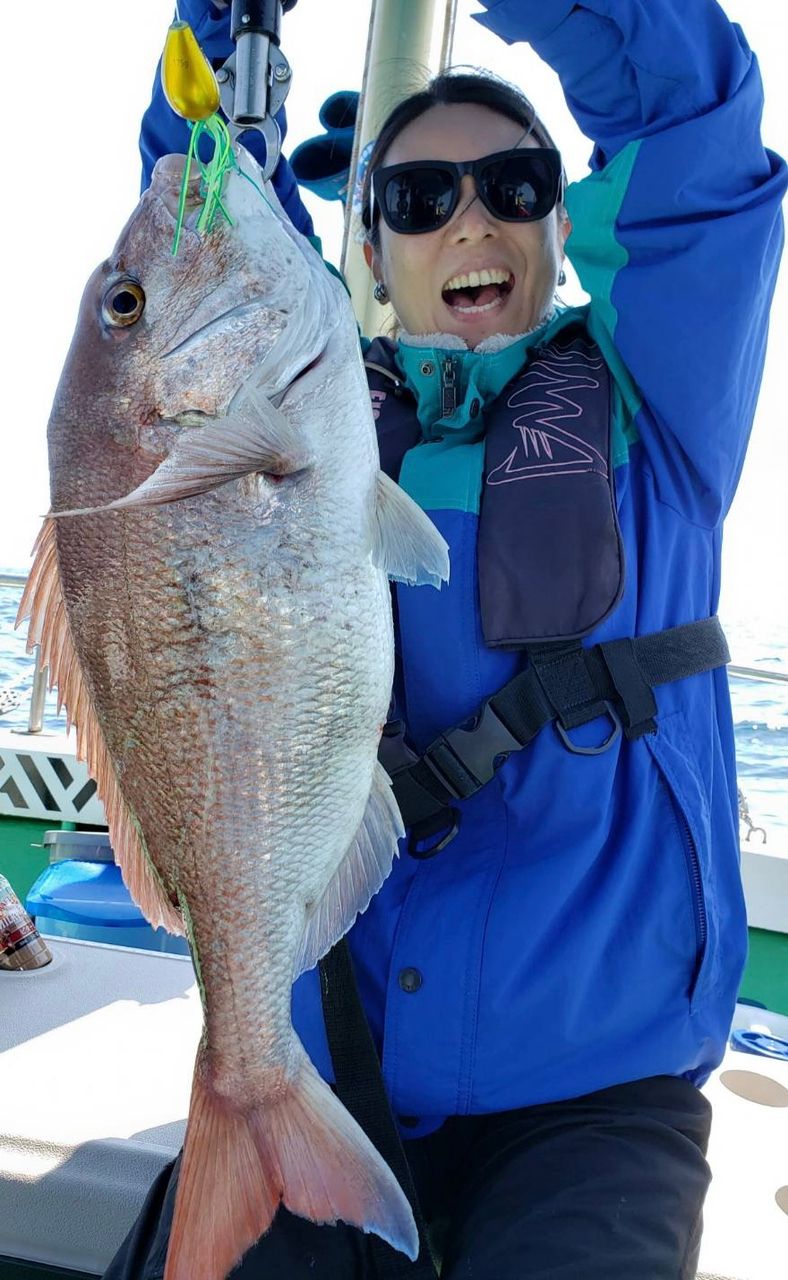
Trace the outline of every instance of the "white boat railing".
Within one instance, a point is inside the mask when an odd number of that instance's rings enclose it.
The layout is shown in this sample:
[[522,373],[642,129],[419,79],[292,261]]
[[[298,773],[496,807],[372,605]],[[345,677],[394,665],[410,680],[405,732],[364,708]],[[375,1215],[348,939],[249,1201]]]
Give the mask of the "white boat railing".
[[788,672],[780,672],[759,668],[728,664],[727,671],[731,675],[746,679],[758,680],[775,683],[788,683]]

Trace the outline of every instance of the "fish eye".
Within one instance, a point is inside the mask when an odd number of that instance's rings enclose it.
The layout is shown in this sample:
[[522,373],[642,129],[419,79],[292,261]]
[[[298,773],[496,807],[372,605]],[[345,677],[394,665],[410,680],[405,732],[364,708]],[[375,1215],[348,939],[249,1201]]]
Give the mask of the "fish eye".
[[111,327],[127,327],[137,322],[141,316],[145,306],[145,294],[139,283],[130,277],[113,283],[107,291],[102,302],[102,319]]

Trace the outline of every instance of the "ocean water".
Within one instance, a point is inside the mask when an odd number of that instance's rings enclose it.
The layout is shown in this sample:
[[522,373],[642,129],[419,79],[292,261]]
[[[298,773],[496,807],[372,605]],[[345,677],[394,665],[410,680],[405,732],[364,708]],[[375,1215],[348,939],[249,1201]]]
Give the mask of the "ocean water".
[[[788,684],[731,677],[730,684],[734,718],[739,786],[746,799],[752,823],[766,833],[766,849],[788,856]],[[0,728],[26,729],[33,672],[33,660],[25,651],[26,623],[18,632],[13,629],[21,592],[20,588],[0,588]],[[771,620],[750,618],[744,621],[722,618],[734,664],[788,674],[788,627]],[[65,732],[65,719],[56,717],[54,694],[48,695],[44,727]],[[2,714],[3,694],[18,692],[20,700],[16,706]],[[752,833],[749,843],[754,848],[761,848],[762,834]]]

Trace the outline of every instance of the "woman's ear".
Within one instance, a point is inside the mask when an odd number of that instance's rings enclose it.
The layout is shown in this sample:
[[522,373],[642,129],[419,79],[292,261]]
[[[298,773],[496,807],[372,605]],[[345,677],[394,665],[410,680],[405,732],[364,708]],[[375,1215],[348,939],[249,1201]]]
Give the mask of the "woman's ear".
[[[385,290],[385,285],[383,279],[383,272],[379,254],[370,242],[365,239],[362,247],[365,260],[374,280],[376,290],[381,288]],[[378,296],[377,291],[375,295],[377,300],[382,302],[384,299]],[[386,291],[386,300],[388,300],[388,295]]]

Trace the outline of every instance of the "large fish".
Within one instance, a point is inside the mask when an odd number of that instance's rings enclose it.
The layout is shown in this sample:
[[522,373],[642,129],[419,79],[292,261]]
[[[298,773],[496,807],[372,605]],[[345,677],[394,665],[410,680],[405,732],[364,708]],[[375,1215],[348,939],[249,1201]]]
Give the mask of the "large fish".
[[232,220],[201,236],[187,225],[176,258],[171,251],[182,157],[165,157],[112,254],[88,283],[49,425],[52,514],[45,520],[20,615],[31,614],[29,643],[39,642],[105,805],[114,849],[130,892],[151,924],[188,935],[205,1007],[165,1280],[220,1280],[268,1227],[280,1203],[315,1222],[352,1222],[415,1258],[419,1243],[409,1204],[387,1166],[314,1068],[291,1025],[291,983],[345,933],[389,873],[403,826],[387,780],[375,757],[392,685],[393,648],[388,576],[436,585],[448,575],[447,547],[425,515],[381,471],[356,327],[346,292],[284,216],[252,160],[241,150],[223,199]]

